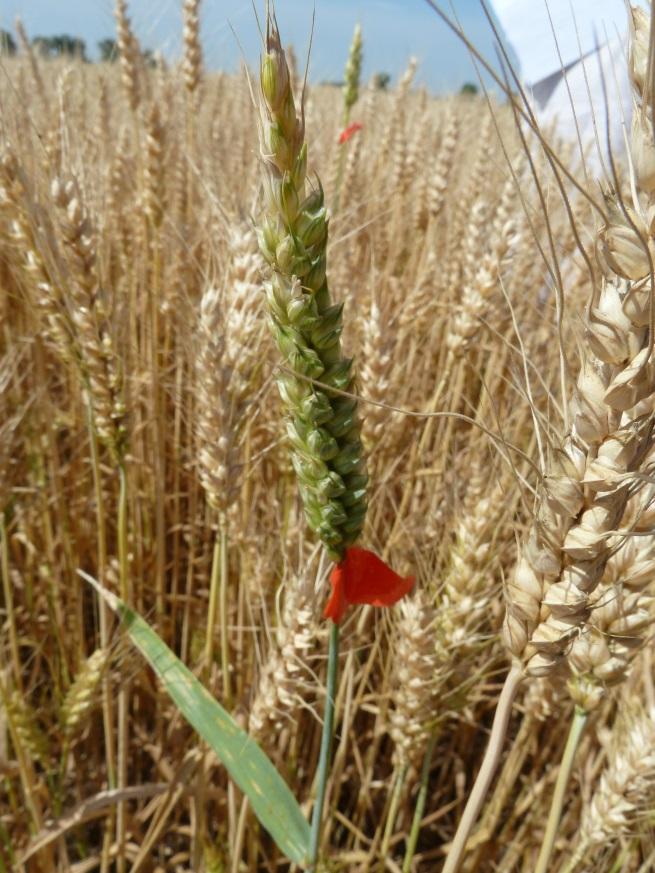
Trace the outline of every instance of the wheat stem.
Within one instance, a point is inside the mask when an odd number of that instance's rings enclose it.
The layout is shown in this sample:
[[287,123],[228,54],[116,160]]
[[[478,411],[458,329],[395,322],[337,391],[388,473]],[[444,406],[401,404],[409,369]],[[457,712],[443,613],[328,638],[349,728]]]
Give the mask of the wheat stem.
[[155,526],[156,548],[155,578],[156,616],[159,621],[163,620],[166,576],[166,538],[165,495],[166,468],[165,425],[161,389],[159,354],[160,331],[159,324],[159,313],[162,290],[161,276],[162,272],[160,241],[154,222],[150,222],[150,242],[152,250],[152,271],[150,293],[151,315],[151,353],[152,399],[155,487]]
[[[98,577],[104,585],[107,564],[106,524],[98,448],[98,438],[93,423],[93,411],[90,401],[87,405],[87,424],[89,435],[92,471],[96,503],[96,517],[98,532]],[[109,681],[105,675],[102,680],[102,704],[108,786],[114,789],[116,775],[115,768],[113,718],[113,709],[109,685]],[[101,648],[106,649],[109,644],[109,608],[104,599],[99,600],[99,626]]]
[[588,718],[588,713],[583,709],[576,707],[558,774],[557,780],[548,818],[546,829],[534,873],[546,873],[552,853],[562,812],[566,791],[578,746],[584,731]]
[[13,596],[9,570],[9,554],[5,512],[0,510],[0,538],[2,578],[6,613],[9,630],[9,642],[14,675],[14,683],[22,693],[23,687],[22,675],[14,609]]
[[572,873],[578,867],[589,847],[589,841],[584,840],[578,845],[574,854],[563,869],[562,873]]
[[326,696],[320,749],[317,770],[317,794],[312,816],[309,855],[309,871],[317,871],[323,808],[325,800],[330,759],[330,751],[333,731],[338,668],[339,632],[339,624],[331,623],[329,642]]
[[[98,532],[98,578],[104,583],[107,565],[106,523],[98,446],[98,438],[94,424],[92,404],[89,400],[86,405],[87,411],[87,426],[89,434],[92,473],[96,503],[96,517]],[[116,788],[116,759],[115,755],[116,741],[114,733],[114,709],[109,678],[105,674],[102,678],[102,708],[103,728],[105,739],[105,757],[107,769],[107,784],[110,789]],[[101,854],[101,873],[105,873],[109,868],[109,857],[110,839],[115,827],[115,811],[113,807],[107,815],[105,834]],[[99,598],[99,627],[101,648],[107,649],[109,642],[109,608],[104,599]]]
[[437,740],[437,733],[435,729],[430,737],[425,753],[422,767],[420,785],[410,831],[408,838],[402,869],[402,873],[410,873],[411,867],[417,844],[427,797],[428,785],[433,753]]
[[[120,459],[119,465],[118,530],[119,589],[121,598],[125,602],[129,603],[131,599],[128,589],[128,557],[127,514],[128,500],[127,473],[124,461]],[[119,693],[118,702],[118,761],[117,765],[118,775],[117,786],[119,790],[126,788],[128,783],[129,731],[129,680],[126,679]],[[126,847],[127,809],[125,800],[118,802],[116,811],[117,869],[118,873],[124,873],[126,862]]]
[[220,609],[221,631],[221,663],[223,678],[223,690],[225,706],[229,709],[231,701],[231,688],[229,670],[228,610],[228,578],[229,574],[228,559],[228,534],[226,518],[222,516],[220,526]]
[[221,556],[220,533],[214,539],[211,570],[208,609],[206,628],[204,662],[203,671],[207,680],[210,675],[213,658],[213,640],[219,600]]
[[457,873],[464,853],[469,835],[478,817],[499,762],[514,699],[523,676],[522,666],[514,662],[507,676],[497,705],[489,741],[483,760],[449,851],[442,873]]
[[381,862],[380,867],[381,871],[385,869],[385,860],[387,856],[400,803],[408,767],[408,763],[404,763],[397,768],[395,778],[393,781],[393,790],[391,796],[380,853]]
[[236,830],[236,836],[232,853],[232,858],[231,873],[239,873],[241,866],[241,857],[244,845],[247,827],[249,807],[248,797],[243,797]]

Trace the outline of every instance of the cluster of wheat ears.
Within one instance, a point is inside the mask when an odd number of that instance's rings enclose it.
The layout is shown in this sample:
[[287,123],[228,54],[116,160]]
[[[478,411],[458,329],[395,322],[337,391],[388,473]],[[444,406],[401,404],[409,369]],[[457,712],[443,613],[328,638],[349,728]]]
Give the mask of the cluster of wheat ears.
[[[415,62],[388,92],[361,83],[362,33],[355,31],[342,88],[310,86],[292,50],[283,51],[274,20],[264,21],[261,74],[220,75],[203,68],[198,0],[184,0],[184,56],[179,66],[146,63],[123,0],[116,1],[118,59],[102,65],[37,57],[18,22],[19,55],[2,59],[0,150],[0,580],[0,873],[7,871],[332,871],[647,871],[655,868],[655,693],[650,639],[655,610],[655,383],[653,279],[655,252],[654,42],[647,10],[631,10],[628,64],[636,103],[626,149],[593,178],[574,147],[547,139],[520,96],[435,98],[414,85]],[[352,607],[337,625],[323,618],[330,568],[357,540],[416,584],[390,608]],[[196,694],[223,732],[215,744],[189,726],[189,697]],[[142,650],[157,640],[171,674],[136,651],[111,606],[122,609]],[[256,774],[277,773],[297,802],[264,785]]]

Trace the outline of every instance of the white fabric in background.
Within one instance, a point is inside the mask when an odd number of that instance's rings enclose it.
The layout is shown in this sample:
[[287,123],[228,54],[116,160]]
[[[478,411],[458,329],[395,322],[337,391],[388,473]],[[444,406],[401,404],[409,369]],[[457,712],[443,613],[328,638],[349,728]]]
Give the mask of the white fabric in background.
[[[627,11],[623,0],[573,0],[505,0],[492,0],[493,9],[505,36],[519,62],[521,79],[532,90],[535,109],[541,125],[545,128],[555,123],[557,135],[570,139],[576,139],[576,117],[582,141],[592,166],[598,167],[600,163],[595,140],[594,121],[595,117],[601,152],[605,157],[607,116],[603,86],[604,76],[608,102],[612,151],[622,153],[625,149],[623,121],[629,122],[632,110],[632,96],[627,70]],[[557,43],[553,34],[553,27],[557,36]]]
[[[623,0],[550,0],[498,0],[492,0],[492,6],[505,34],[515,51],[520,63],[522,79],[528,84],[533,85],[558,70],[594,50],[597,45],[615,41],[618,36],[627,32],[627,12]],[[549,12],[557,38],[555,42],[549,18]],[[561,64],[557,52],[558,45],[561,56]]]
[[[632,91],[627,71],[625,42],[617,40],[578,62],[562,76],[545,106],[540,106],[536,98],[537,116],[541,125],[548,125],[555,119],[558,133],[569,138],[577,137],[576,120],[583,146],[587,151],[591,166],[598,167],[598,147],[603,156],[607,155],[607,136],[608,116],[612,152],[617,155],[625,152],[624,124],[628,131],[632,112]],[[603,78],[605,83],[606,97],[603,90]]]

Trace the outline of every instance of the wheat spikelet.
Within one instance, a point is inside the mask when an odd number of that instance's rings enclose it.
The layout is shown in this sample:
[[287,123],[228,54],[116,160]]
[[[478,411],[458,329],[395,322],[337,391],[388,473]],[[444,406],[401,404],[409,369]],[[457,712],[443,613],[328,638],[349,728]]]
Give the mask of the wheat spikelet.
[[13,466],[17,466],[17,460],[14,456],[17,442],[16,436],[25,412],[21,409],[17,409],[10,390],[12,381],[16,376],[20,362],[20,358],[13,350],[6,352],[0,359],[0,413],[2,420],[0,427],[0,496],[0,512],[5,512],[12,499],[11,487],[12,483],[11,471]]
[[[453,529],[453,541],[438,603],[438,618],[435,634],[435,651],[440,667],[439,699],[448,694],[450,708],[458,712],[471,702],[471,691],[474,687],[479,653],[489,654],[489,642],[495,633],[494,610],[498,595],[498,587],[493,583],[501,557],[493,548],[501,539],[508,509],[505,505],[507,484],[501,480],[490,490],[487,475],[479,471],[473,477],[464,502]],[[505,506],[504,513],[497,514],[497,506]]]
[[314,617],[312,592],[299,579],[297,584],[287,587],[282,615],[274,636],[266,662],[262,670],[249,717],[249,733],[259,739],[270,737],[293,720],[305,698],[306,682],[304,675],[309,657],[318,639],[318,631]]
[[458,141],[459,125],[457,114],[451,105],[445,120],[443,135],[435,163],[435,168],[428,187],[428,212],[431,221],[435,221],[441,213],[446,197],[451,172]]
[[565,697],[560,686],[551,682],[547,677],[537,677],[528,685],[522,704],[523,712],[529,717],[541,722],[546,722],[559,710]]
[[385,167],[386,172],[382,178],[387,178],[389,187],[393,191],[399,186],[402,175],[405,156],[406,140],[404,131],[405,119],[405,104],[417,67],[417,59],[412,57],[394,92],[389,113],[389,120],[383,133],[379,153],[376,175]]
[[72,96],[74,84],[75,68],[68,63],[57,78],[56,89],[59,105],[59,123],[62,131],[66,131],[67,127],[67,121],[74,113],[74,108],[72,105]]
[[202,49],[200,39],[200,29],[199,16],[200,0],[184,0],[183,7],[183,32],[184,48],[183,71],[184,81],[188,94],[193,96],[198,89],[202,76]]
[[397,121],[390,129],[389,158],[390,167],[389,174],[389,192],[391,197],[401,197],[406,193],[405,186],[405,181],[407,177],[405,170],[408,152],[408,145],[406,129],[406,117],[401,104],[399,108]]
[[[113,128],[112,123],[112,104],[110,99],[108,86],[105,78],[101,78],[98,85],[99,89],[96,120],[92,131],[92,135],[97,144],[103,143],[108,137]],[[104,151],[99,150],[99,154],[104,161],[106,155]]]
[[127,5],[126,0],[116,0],[115,9],[115,16],[117,27],[117,40],[122,84],[130,107],[133,112],[138,108],[141,98],[140,69],[139,71],[140,53],[138,42],[131,28],[130,20],[127,15]]
[[36,303],[43,315],[49,335],[63,360],[75,360],[80,356],[72,326],[65,313],[65,306],[60,287],[52,278],[50,269],[40,250],[44,247],[37,239],[37,231],[34,215],[34,207],[26,178],[13,151],[6,147],[0,160],[0,202],[6,207],[7,233],[16,252],[19,263],[35,289]]
[[588,711],[596,708],[603,699],[605,688],[624,682],[636,656],[646,642],[646,636],[655,616],[655,599],[651,584],[655,570],[655,537],[651,534],[637,534],[630,523],[637,524],[651,507],[651,485],[640,490],[630,498],[622,522],[625,532],[617,535],[611,539],[614,552],[607,562],[602,582],[594,596],[590,619],[582,634],[573,643],[567,660],[573,676],[568,681],[569,692],[577,705]]
[[356,203],[359,198],[360,194],[359,184],[361,180],[358,170],[362,152],[362,135],[358,135],[350,145],[345,162],[341,192],[342,200],[348,199],[351,202]]
[[[450,567],[444,582],[444,602],[449,607],[456,607],[463,617],[478,611],[485,611],[495,594],[488,584],[489,564],[498,559],[492,552],[495,537],[499,536],[499,523],[502,519],[497,512],[497,507],[503,505],[507,484],[502,480],[489,489],[488,476],[480,470],[474,473],[466,495],[466,499],[454,530],[454,543],[450,553]],[[464,632],[459,635],[464,638],[468,634]]]
[[128,130],[125,126],[121,126],[118,133],[116,144],[108,170],[108,188],[107,195],[108,223],[115,225],[116,230],[121,229],[124,233],[125,223],[121,220],[125,202],[125,187],[129,177],[130,153],[130,139]]
[[[377,302],[374,298],[371,302],[370,312],[363,325],[364,338],[363,345],[362,366],[360,372],[362,391],[365,397],[373,401],[386,402],[389,388],[389,374],[392,361],[388,342],[385,338],[382,316]],[[382,438],[389,414],[384,408],[371,404],[367,409],[362,428],[362,441],[369,452],[375,449]]]
[[655,618],[655,597],[649,593],[637,591],[631,592],[619,585],[600,585],[591,604],[592,614],[582,633],[574,641],[566,658],[574,676],[568,681],[569,692],[575,703],[588,712],[596,708],[603,699],[605,688],[625,681],[629,669],[636,655],[645,642],[645,634]]
[[98,648],[85,661],[67,692],[61,707],[61,721],[65,734],[70,737],[76,732],[96,703],[96,694],[101,679],[109,659],[109,649]]
[[360,24],[356,24],[354,31],[344,75],[343,100],[343,122],[346,126],[349,120],[351,111],[358,99],[359,95],[359,89],[362,61],[362,32]]
[[409,176],[408,187],[416,180],[413,198],[414,202],[412,206],[412,224],[415,234],[423,234],[427,229],[429,221],[429,195],[432,176],[431,159],[427,160],[431,142],[434,142],[434,122],[427,110],[423,115],[416,132],[411,141],[407,164],[405,169]]
[[415,56],[411,56],[408,61],[408,65],[400,78],[395,94],[394,99],[395,106],[398,107],[404,103],[410,90],[415,77],[418,66],[418,60]]
[[78,361],[88,388],[98,435],[117,457],[121,454],[126,434],[124,425],[125,409],[122,397],[122,377],[119,363],[108,326],[97,269],[94,232],[83,206],[81,192],[75,178],[60,177],[53,180],[51,188],[52,201],[56,207],[56,226],[60,235],[64,256],[69,270],[66,287],[69,297],[67,302],[71,320],[74,325],[79,351]]
[[203,863],[207,873],[225,873],[227,861],[225,854],[225,850],[221,845],[217,846],[208,843],[204,845],[203,858]]
[[439,688],[438,677],[440,665],[434,643],[435,630],[438,614],[426,593],[419,588],[411,597],[404,598],[399,605],[393,645],[395,652],[391,681],[391,694],[392,708],[389,731],[395,745],[395,757],[399,767],[418,764],[431,730]]
[[368,84],[361,101],[361,116],[363,124],[365,130],[369,130],[373,128],[377,117],[377,94],[373,79]]
[[40,103],[40,107],[42,112],[46,111],[48,104],[47,94],[44,82],[41,75],[40,66],[21,19],[17,17],[15,20],[15,26],[21,48],[28,58],[30,69],[36,88],[36,94]]
[[251,229],[235,226],[230,232],[229,241],[231,256],[230,265],[225,277],[226,292],[209,286],[201,299],[198,332],[198,348],[196,366],[198,385],[197,434],[199,441],[200,477],[212,505],[224,514],[235,493],[239,463],[238,437],[245,420],[245,415],[257,388],[255,373],[261,366],[265,345],[262,334],[263,324],[260,314],[262,304],[261,285],[261,259],[258,253],[255,235]]
[[226,339],[224,303],[220,291],[211,285],[205,291],[201,299],[198,329],[198,349],[196,361],[197,396],[197,423],[199,475],[210,504],[223,514],[227,511],[236,487],[235,473],[237,461],[231,384],[233,371],[226,353]]
[[[624,491],[610,488],[608,496],[602,497],[603,491],[592,492],[593,499],[585,501],[581,486],[591,460],[575,431],[562,446],[558,465],[546,481],[546,488],[530,538],[524,547],[513,579],[508,586],[508,608],[505,627],[505,642],[512,654],[523,659],[529,671],[537,675],[552,672],[559,664],[570,641],[576,634],[576,630],[588,617],[590,607],[589,598],[601,579],[604,565],[608,557],[607,536],[615,527],[622,514],[627,496]],[[638,462],[637,447],[633,441],[632,452],[625,452],[624,468],[626,472]],[[583,371],[584,387],[588,387],[588,371]],[[599,411],[603,410],[601,389]],[[585,390],[585,401],[590,394]]]
[[164,190],[165,182],[164,143],[164,127],[162,123],[158,104],[155,100],[151,105],[147,114],[144,171],[144,211],[154,227],[159,227],[163,221],[165,203]]
[[[466,281],[462,293],[462,301],[458,308],[450,331],[447,338],[447,347],[457,355],[461,355],[477,334],[482,320],[486,318],[491,308],[491,298],[502,280],[502,273],[509,265],[519,240],[514,220],[508,216],[512,214],[511,201],[515,191],[514,180],[510,179],[506,184],[492,224],[491,233],[491,245],[481,259],[469,252],[472,261],[477,259],[479,264],[472,278]],[[471,223],[476,227],[476,235],[481,231],[483,223],[478,218],[485,215],[484,205],[477,203],[472,212],[477,216]]]
[[249,227],[235,225],[230,230],[229,236],[230,262],[227,281],[229,306],[228,307],[228,343],[233,344],[231,356],[238,366],[240,356],[249,348],[260,354],[260,349],[253,348],[259,344],[262,323],[261,314],[263,299],[261,292],[261,282],[262,262],[257,243],[256,233]]
[[584,808],[579,830],[579,841],[584,851],[607,846],[633,831],[640,818],[646,816],[655,799],[655,714],[648,711],[641,711],[623,719],[614,737],[605,767],[589,804]]
[[[427,114],[423,114],[416,125],[413,135],[408,138],[407,147],[399,185],[401,191],[406,194],[414,184],[415,180],[420,179],[421,175],[421,169],[425,163],[425,146],[428,135],[430,120]],[[418,191],[414,197],[416,204],[424,200]]]
[[[304,142],[304,119],[297,117],[287,66],[276,28],[268,22],[267,51],[262,63],[261,76],[263,99],[260,132],[265,173],[265,213],[259,231],[260,249],[273,270],[265,289],[274,338],[289,368],[278,380],[279,390],[289,413],[288,433],[292,448],[292,457],[309,525],[325,544],[332,558],[341,557],[346,547],[357,540],[366,515],[366,476],[355,400],[330,393],[330,387],[349,392],[352,388],[351,361],[341,356],[342,306],[331,303],[326,275],[327,222],[322,190],[318,188],[305,196],[307,152]],[[319,379],[328,389],[316,389],[305,377]]]
[[[597,305],[590,306],[586,327],[587,344],[582,350],[582,366],[571,408],[572,427],[544,484],[535,524],[508,589],[508,608],[505,627],[505,641],[514,656],[522,659],[530,672],[550,672],[560,665],[568,645],[588,619],[593,592],[600,583],[610,554],[610,539],[624,513],[632,481],[638,481],[638,472],[653,446],[653,426],[649,416],[644,416],[636,405],[655,393],[655,365],[652,361],[648,326],[652,295],[649,261],[645,247],[650,235],[642,217],[619,203],[616,194],[606,191],[607,219],[598,235],[597,258],[605,274]],[[636,173],[635,185],[647,199],[655,192],[649,176]],[[634,54],[630,71],[635,82]]]
[[76,178],[59,176],[54,179],[51,185],[51,197],[58,210],[57,215],[57,225],[61,235],[62,246],[75,288],[84,294],[87,301],[92,301],[98,293],[98,280],[96,272],[96,244],[95,235],[89,218],[83,209],[81,192]]
[[[475,264],[474,250],[478,243],[480,228],[475,222],[469,235],[469,219],[473,205],[478,203],[478,212],[483,212],[485,192],[488,184],[489,163],[492,149],[492,123],[490,114],[485,114],[475,152],[475,157],[456,205],[456,211],[448,235],[449,245],[456,241],[459,251],[464,244],[465,255],[458,258],[458,264],[461,270],[466,266],[470,270]],[[466,241],[467,236],[471,236],[470,240]]]
[[33,761],[37,761],[46,766],[50,756],[48,740],[38,722],[33,708],[19,690],[15,689],[3,696],[7,714],[16,737],[16,741],[20,743],[23,749]]
[[437,256],[434,252],[429,252],[422,270],[403,303],[399,316],[399,323],[404,332],[410,335],[415,331],[427,335],[429,326],[434,320],[438,303],[436,291],[437,285],[437,276],[439,263]]

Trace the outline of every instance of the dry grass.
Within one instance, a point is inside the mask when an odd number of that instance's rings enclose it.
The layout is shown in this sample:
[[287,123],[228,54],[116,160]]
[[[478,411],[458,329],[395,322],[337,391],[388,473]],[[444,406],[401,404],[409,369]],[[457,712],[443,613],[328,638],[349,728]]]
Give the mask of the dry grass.
[[[302,802],[310,798],[319,746],[325,663],[324,590],[316,590],[319,556],[303,519],[274,382],[279,360],[262,318],[261,263],[252,229],[260,207],[257,119],[245,77],[204,72],[198,43],[196,3],[186,0],[184,64],[145,68],[121,2],[118,20],[120,59],[116,65],[65,65],[25,55],[3,63],[0,181],[0,479],[2,483],[0,677],[0,870],[271,871],[286,866],[215,759],[206,753],[144,664],[121,643],[118,629],[76,571],[82,568],[128,599],[265,747]],[[336,145],[344,110],[338,90],[310,87],[305,100],[310,169],[323,179],[332,213],[328,256],[331,296],[345,303],[343,348],[356,359],[370,487],[364,543],[418,579],[418,592],[394,610],[354,610],[344,624],[335,749],[323,838],[334,871],[401,870],[425,751],[433,743],[426,805],[411,870],[437,869],[478,768],[507,660],[500,636],[504,612],[503,585],[517,558],[516,540],[534,525],[535,494],[562,438],[569,383],[560,376],[560,341],[574,382],[591,278],[546,161],[534,150],[541,201],[509,110],[477,98],[436,99],[411,86],[412,69],[390,94],[363,88],[349,115],[365,125],[346,146]],[[654,847],[645,827],[653,780],[614,772],[625,756],[634,764],[635,729],[621,725],[607,763],[604,743],[618,707],[653,694],[647,651],[619,690],[605,689],[581,749],[551,869],[564,869],[576,846],[581,815],[585,823],[580,869],[637,871]],[[465,870],[531,871],[538,852],[572,706],[561,688],[534,683],[522,689],[496,785],[466,856]],[[582,242],[591,249],[596,227],[588,202],[571,190],[571,207]],[[604,604],[593,633],[616,633],[620,616]],[[653,559],[650,535],[614,573]],[[647,532],[651,497],[626,509]],[[565,317],[558,333],[554,287],[564,293]],[[652,743],[650,716],[640,716],[640,742]],[[653,579],[639,579],[641,608]]]

